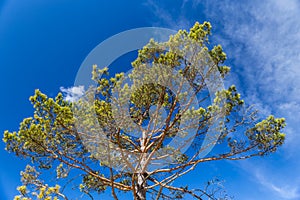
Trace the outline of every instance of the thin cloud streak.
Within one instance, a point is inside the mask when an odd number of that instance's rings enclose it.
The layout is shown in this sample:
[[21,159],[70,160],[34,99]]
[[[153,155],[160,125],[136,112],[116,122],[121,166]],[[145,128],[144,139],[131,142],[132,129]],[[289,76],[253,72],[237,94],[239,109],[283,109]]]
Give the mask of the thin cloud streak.
[[[294,200],[299,199],[300,195],[300,186],[299,188],[300,180],[296,176],[297,169],[291,167],[287,169],[278,167],[274,165],[276,161],[273,162],[269,160],[269,162],[265,162],[261,159],[256,159],[252,160],[246,160],[230,163],[242,169],[247,173],[250,181],[255,183],[254,185],[257,190],[261,190],[260,194],[267,194],[267,196],[261,196],[265,199],[290,199]],[[276,163],[280,166],[282,163]],[[269,164],[273,163],[273,166]]]
[[[258,109],[265,115],[274,114],[280,117],[285,117],[287,121],[287,127],[284,131],[287,133],[286,142],[277,155],[283,165],[276,163],[279,167],[274,167],[274,163],[267,160],[261,160],[259,164],[254,164],[250,160],[251,166],[241,166],[241,168],[255,175],[256,180],[265,188],[271,191],[273,195],[284,199],[299,199],[300,195],[299,186],[299,173],[300,139],[299,129],[300,109],[300,23],[300,1],[289,1],[280,0],[276,1],[255,1],[239,3],[235,1],[207,1],[197,1],[201,4],[205,3],[206,11],[206,15],[210,18],[215,20],[217,24],[223,25],[219,35],[215,35],[217,42],[222,44],[229,58],[233,65],[233,72],[231,78],[230,82],[236,82],[246,98],[246,102],[252,104],[256,104]],[[266,173],[271,170],[273,173]]]
[[297,124],[299,123],[300,113],[300,46],[300,1],[289,1],[279,0],[277,1],[253,1],[246,3],[238,4],[234,1],[205,1],[206,5],[206,13],[208,17],[215,18],[224,26],[221,34],[216,36],[224,46],[228,54],[229,58],[233,60],[235,73],[238,73],[238,77],[232,76],[237,83],[244,89],[244,94],[249,103],[257,104],[259,109],[266,115],[273,113],[279,116],[286,117],[289,127],[288,131],[287,144],[290,145],[300,144]]
[[185,0],[182,2],[181,9],[176,10],[178,11],[177,15],[180,17],[176,17],[173,15],[171,13],[168,9],[164,7],[162,3],[158,3],[154,0],[147,0],[146,3],[145,3],[152,12],[157,18],[158,21],[153,24],[155,26],[159,26],[163,25],[175,30],[187,28],[191,27],[192,23],[191,24],[190,20],[186,19],[185,15],[182,13],[184,10],[183,8],[188,1],[189,0]]
[[298,197],[300,197],[299,189],[298,186],[285,184],[283,185],[281,182],[281,186],[277,185],[278,184],[273,183],[266,178],[261,172],[257,171],[256,176],[256,177],[260,184],[272,191],[277,196],[279,196],[284,199],[298,199]]

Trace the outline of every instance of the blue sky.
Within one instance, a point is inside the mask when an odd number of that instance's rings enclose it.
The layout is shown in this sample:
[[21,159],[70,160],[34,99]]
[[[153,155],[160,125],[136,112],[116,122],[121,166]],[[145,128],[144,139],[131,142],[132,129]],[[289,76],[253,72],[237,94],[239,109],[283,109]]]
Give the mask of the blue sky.
[[[160,1],[142,1],[138,0],[122,1],[101,1],[91,0],[87,1],[79,0],[46,0],[42,1],[26,0],[20,1],[14,0],[0,2],[0,69],[1,93],[0,104],[1,115],[0,132],[7,130],[17,130],[19,124],[22,119],[31,115],[33,110],[28,99],[37,87],[50,96],[54,96],[63,87],[67,88],[72,86],[77,72],[82,62],[89,52],[102,41],[115,34],[133,28],[153,26],[164,27],[173,29],[188,28],[196,22],[210,21],[213,26],[213,35],[210,40],[215,44],[221,43],[228,56],[227,64],[232,66],[232,73],[225,84],[235,84],[248,104],[256,104],[264,116],[272,113],[280,117],[286,117],[288,126],[285,130],[287,137],[285,145],[276,153],[268,157],[236,162],[220,162],[201,166],[181,181],[197,186],[198,182],[202,184],[206,179],[215,175],[224,180],[227,191],[238,199],[246,200],[255,199],[273,200],[290,199],[300,199],[300,137],[299,133],[300,101],[300,2],[296,0],[256,0],[250,1],[226,0],[222,1],[212,0],[176,1],[172,0]],[[15,189],[19,183],[19,171],[24,169],[27,160],[20,160],[13,155],[5,152],[3,142],[0,146],[1,163],[0,168],[0,199],[12,199],[16,193]]]

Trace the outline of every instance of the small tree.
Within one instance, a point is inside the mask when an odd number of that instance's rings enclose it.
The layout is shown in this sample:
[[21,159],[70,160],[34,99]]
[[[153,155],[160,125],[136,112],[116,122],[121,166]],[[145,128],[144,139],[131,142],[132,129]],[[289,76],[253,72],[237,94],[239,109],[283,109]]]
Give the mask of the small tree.
[[[220,45],[208,48],[208,37],[211,32],[211,23],[206,22],[202,24],[196,23],[189,31],[181,30],[166,42],[159,43],[152,40],[138,52],[138,57],[132,64],[132,71],[109,76],[108,68],[100,69],[94,66],[91,78],[97,83],[95,87],[85,88],[85,95],[73,102],[66,101],[60,92],[53,100],[37,90],[30,99],[35,110],[33,116],[22,121],[18,132],[5,131],[3,140],[6,144],[6,150],[19,156],[31,159],[32,166],[28,165],[21,174],[23,185],[17,188],[21,194],[14,199],[68,199],[61,185],[76,184],[81,192],[92,199],[96,192],[101,193],[109,188],[113,198],[118,199],[116,191],[132,192],[134,199],[141,200],[152,197],[156,199],[179,199],[189,194],[196,199],[219,199],[214,190],[200,189],[191,189],[186,186],[176,186],[171,184],[178,178],[193,170],[200,163],[219,160],[239,160],[257,156],[264,156],[275,151],[284,141],[285,135],[280,132],[285,125],[285,119],[270,116],[260,122],[257,118],[257,112],[250,107],[245,106],[234,85],[224,90],[222,82],[231,69],[223,64],[227,57]],[[54,170],[57,184],[51,187],[41,179],[53,175],[46,172]],[[222,151],[213,151],[208,154],[214,145],[218,145]]]

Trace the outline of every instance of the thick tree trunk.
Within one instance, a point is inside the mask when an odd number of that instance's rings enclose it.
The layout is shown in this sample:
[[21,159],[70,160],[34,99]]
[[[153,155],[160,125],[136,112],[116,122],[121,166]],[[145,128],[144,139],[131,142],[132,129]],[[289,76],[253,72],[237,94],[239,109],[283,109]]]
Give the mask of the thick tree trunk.
[[145,171],[146,169],[146,152],[144,152],[145,148],[145,140],[147,136],[145,132],[143,132],[142,135],[141,142],[140,142],[142,154],[141,155],[141,159],[139,165],[139,169],[137,172],[137,177],[136,192],[137,200],[146,200],[146,188],[147,184],[146,179],[147,178],[146,175]]
[[136,192],[137,200],[146,200],[146,182],[144,173],[138,173],[137,175],[137,179]]

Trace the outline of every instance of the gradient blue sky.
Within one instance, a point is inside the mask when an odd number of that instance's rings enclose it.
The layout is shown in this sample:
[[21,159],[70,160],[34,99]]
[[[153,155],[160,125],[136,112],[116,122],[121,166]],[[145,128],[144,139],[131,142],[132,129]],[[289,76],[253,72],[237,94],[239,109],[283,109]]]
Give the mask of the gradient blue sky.
[[[94,47],[107,38],[122,31],[134,28],[149,26],[156,26],[174,29],[188,28],[196,21],[202,22],[208,20],[213,24],[213,44],[221,43],[228,56],[227,65],[232,66],[232,73],[225,84],[236,84],[246,102],[256,104],[264,116],[272,113],[280,117],[286,117],[288,126],[285,130],[287,134],[286,143],[277,153],[265,158],[257,158],[245,161],[212,163],[201,166],[181,181],[195,186],[203,184],[209,177],[217,176],[227,181],[224,184],[229,194],[234,195],[236,199],[247,200],[255,199],[260,200],[300,199],[300,137],[299,133],[300,113],[300,0],[257,0],[249,1],[227,0],[222,1],[214,0],[175,1],[171,0],[162,1],[146,0],[115,1],[77,0],[45,0],[41,1],[33,0],[0,0],[0,85],[1,89],[0,108],[0,132],[7,130],[17,130],[19,124],[22,119],[31,115],[33,110],[27,98],[38,88],[50,96],[54,96],[63,87],[67,88],[72,86],[78,69],[86,56]],[[19,171],[24,169],[27,161],[18,159],[13,155],[4,151],[4,145],[1,141],[0,146],[1,163],[0,168],[0,200],[10,200],[16,193],[15,188],[20,184],[19,177]]]

